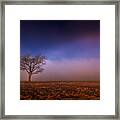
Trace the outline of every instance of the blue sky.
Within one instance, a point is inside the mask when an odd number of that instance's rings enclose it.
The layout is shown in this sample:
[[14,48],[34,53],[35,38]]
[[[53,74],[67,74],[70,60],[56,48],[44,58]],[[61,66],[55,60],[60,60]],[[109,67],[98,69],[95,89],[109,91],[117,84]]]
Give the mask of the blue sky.
[[[86,78],[90,79],[94,79],[94,75],[95,77],[96,75],[96,71],[99,73],[100,52],[100,21],[98,20],[21,20],[20,23],[20,54],[23,55],[29,54],[34,55],[32,56],[41,54],[46,56],[48,60],[52,62],[52,63],[54,67],[54,63],[58,63],[59,60],[59,62],[58,68],[64,69],[59,66],[60,65],[67,61],[70,63],[70,61],[77,61],[76,63],[80,65],[82,66],[80,67],[85,67],[80,63],[84,61],[85,61],[86,71],[86,76],[85,73],[85,69],[82,79],[87,76],[88,72],[87,68],[88,69],[93,71],[93,73],[89,72],[92,74],[92,78],[88,77]],[[96,66],[94,71],[93,67],[92,69],[86,67],[91,67],[90,62],[88,62],[92,60],[93,62],[95,59],[96,63],[92,62],[91,64],[93,64],[92,66]],[[51,71],[52,65],[47,64],[46,63],[46,69],[50,69]],[[76,66],[75,62],[71,62],[73,67]],[[79,73],[77,67],[75,72],[79,74],[78,75],[80,78]],[[96,76],[95,79],[99,79],[99,74],[97,74],[97,78]],[[47,66],[50,66],[51,68],[48,68]],[[59,72],[61,71],[58,71],[58,74],[61,74]],[[53,78],[57,79],[57,76]],[[52,70],[54,74],[54,72],[56,71]]]

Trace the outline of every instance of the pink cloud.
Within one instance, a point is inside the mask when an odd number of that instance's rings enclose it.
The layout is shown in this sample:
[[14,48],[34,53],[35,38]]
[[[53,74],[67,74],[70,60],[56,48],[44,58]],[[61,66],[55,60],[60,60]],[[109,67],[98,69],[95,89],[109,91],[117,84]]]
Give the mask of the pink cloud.
[[[92,59],[80,59],[66,60],[68,59],[60,60],[61,61],[57,60],[52,61],[48,60],[46,65],[44,67],[45,70],[41,73],[37,75],[34,75],[32,78],[32,80],[36,80],[45,81],[49,80],[54,81],[59,80],[57,81],[63,80],[70,81],[87,80],[99,80],[100,72],[99,74],[100,70],[99,70],[100,68],[99,59],[95,58],[94,59],[90,58]],[[21,80],[27,80],[27,75],[26,73],[21,71]]]

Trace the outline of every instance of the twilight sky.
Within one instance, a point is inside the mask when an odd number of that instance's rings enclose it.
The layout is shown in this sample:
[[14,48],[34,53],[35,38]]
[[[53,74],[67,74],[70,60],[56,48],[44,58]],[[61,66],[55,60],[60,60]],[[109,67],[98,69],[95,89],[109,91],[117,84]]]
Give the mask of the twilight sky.
[[[20,49],[21,55],[29,54],[33,55],[37,55],[41,54],[47,56],[47,63],[43,67],[45,70],[41,73],[32,77],[32,80],[42,80],[40,81],[49,80],[54,80],[52,81],[61,80],[73,81],[86,80],[99,80],[100,75],[100,21],[98,20],[21,20],[20,23]],[[28,77],[26,73],[21,71],[21,80],[27,80],[27,76]]]

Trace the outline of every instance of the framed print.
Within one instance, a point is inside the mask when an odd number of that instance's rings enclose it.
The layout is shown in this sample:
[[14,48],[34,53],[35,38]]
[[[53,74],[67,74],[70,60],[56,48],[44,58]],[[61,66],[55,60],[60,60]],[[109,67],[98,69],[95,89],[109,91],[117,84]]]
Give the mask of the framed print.
[[79,1],[11,1],[1,1],[1,67],[1,99],[1,118],[4,119],[119,119],[119,8],[120,6],[118,0],[104,1],[83,1],[79,0]]

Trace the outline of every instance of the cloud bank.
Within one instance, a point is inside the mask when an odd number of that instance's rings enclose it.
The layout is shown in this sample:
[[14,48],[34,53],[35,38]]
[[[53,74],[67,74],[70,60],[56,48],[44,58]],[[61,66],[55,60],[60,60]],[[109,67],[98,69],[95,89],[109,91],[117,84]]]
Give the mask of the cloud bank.
[[[100,60],[97,58],[91,58],[87,59],[81,58],[83,59],[70,59],[54,60],[48,60],[46,65],[42,67],[45,69],[43,72],[36,75],[33,75],[32,78],[33,81],[93,81],[100,80]],[[26,72],[21,71],[21,80],[27,80],[27,76],[28,77]]]

